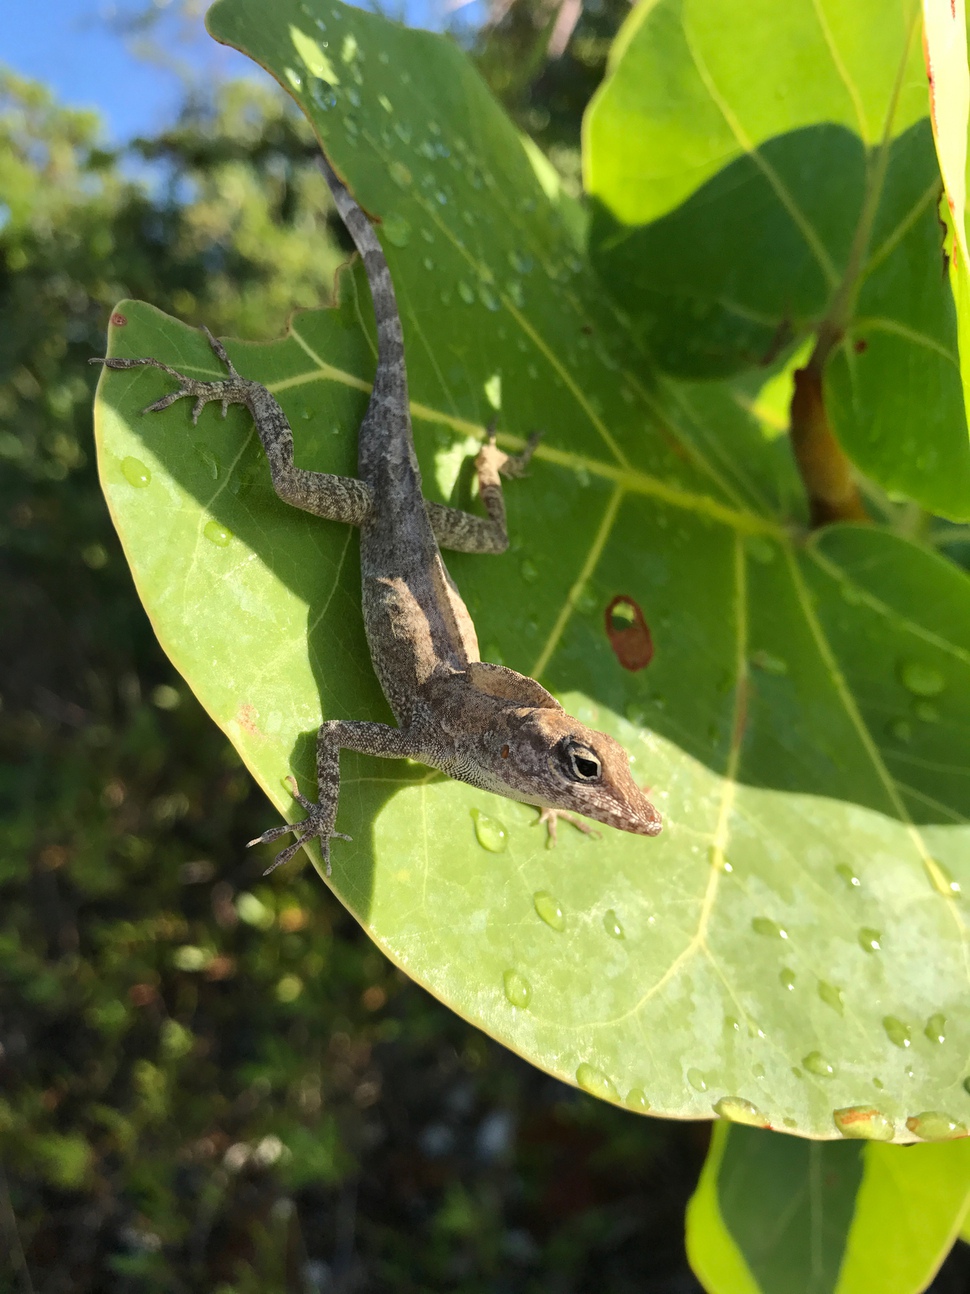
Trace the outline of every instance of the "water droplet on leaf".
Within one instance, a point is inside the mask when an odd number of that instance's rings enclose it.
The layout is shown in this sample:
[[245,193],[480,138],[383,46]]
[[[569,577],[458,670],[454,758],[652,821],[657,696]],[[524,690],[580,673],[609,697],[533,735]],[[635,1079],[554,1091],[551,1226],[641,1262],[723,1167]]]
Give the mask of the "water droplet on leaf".
[[734,1096],[725,1096],[715,1103],[712,1108],[719,1116],[730,1121],[756,1127],[767,1128],[771,1126],[766,1116],[753,1104],[745,1099]]
[[833,1119],[841,1134],[848,1139],[859,1139],[879,1141],[892,1141],[894,1134],[894,1124],[885,1114],[874,1107],[864,1106],[856,1106],[833,1110]]
[[965,1137],[969,1134],[965,1125],[947,1114],[935,1111],[926,1111],[906,1119],[907,1128],[924,1141],[941,1141]]
[[857,937],[860,945],[864,951],[869,952],[881,951],[881,932],[873,928],[864,927],[859,929]]
[[847,863],[836,864],[835,871],[849,888],[857,888],[861,887],[861,882],[859,878],[855,873],[854,869]]
[[843,1014],[844,1009],[843,994],[841,989],[822,980],[818,981],[818,994],[821,1000],[838,1012],[839,1016]]
[[699,1092],[705,1092],[707,1089],[707,1082],[704,1074],[698,1068],[690,1067],[687,1072],[687,1080],[692,1087]]
[[404,189],[410,186],[412,182],[412,175],[408,167],[399,161],[395,160],[389,165],[389,172],[392,179],[400,188]]
[[213,519],[207,522],[203,530],[203,534],[206,539],[217,546],[224,547],[228,546],[232,538],[232,532],[220,523]]
[[820,1077],[833,1077],[835,1072],[834,1067],[819,1051],[813,1051],[803,1058],[802,1063],[809,1072]]
[[945,688],[945,679],[940,670],[933,665],[919,660],[901,661],[898,668],[899,678],[904,687],[914,695],[926,698],[938,696]]
[[410,223],[400,213],[392,212],[384,218],[382,226],[384,234],[393,245],[403,248],[409,243],[412,231]]
[[518,1008],[524,1008],[528,1006],[532,995],[531,985],[516,969],[507,969],[503,975],[503,983],[505,995],[510,1004]]
[[935,1013],[928,1018],[924,1031],[924,1035],[932,1042],[942,1044],[945,1042],[946,1030],[946,1017],[941,1013]]
[[603,925],[607,934],[616,939],[621,940],[625,938],[625,933],[616,913],[612,908],[605,912],[603,919]]
[[591,1094],[601,1098],[615,1101],[619,1099],[619,1094],[613,1082],[601,1071],[590,1064],[584,1062],[579,1065],[576,1071],[576,1081],[582,1089]]
[[507,830],[502,822],[483,813],[476,809],[472,809],[471,813],[474,823],[475,833],[479,843],[484,848],[494,853],[500,853],[506,851],[508,843]]
[[786,967],[781,970],[779,977],[781,983],[787,990],[792,991],[794,988],[796,977],[794,970]]
[[462,301],[469,305],[473,304],[475,300],[475,293],[471,286],[467,284],[464,280],[459,280],[457,287],[458,294]]
[[778,676],[786,675],[788,671],[788,666],[786,661],[774,654],[763,649],[759,649],[751,654],[750,659],[752,666],[764,672]]
[[137,458],[130,456],[121,461],[121,472],[130,485],[136,488],[144,488],[150,484],[152,477],[151,472],[146,465]]
[[892,1043],[899,1048],[908,1048],[911,1044],[911,1028],[897,1017],[888,1014],[883,1019],[882,1023],[886,1033]]
[[751,925],[754,932],[762,936],[778,938],[787,940],[788,936],[787,932],[775,922],[767,917],[760,916],[752,919]]
[[565,927],[565,920],[562,908],[557,900],[547,891],[537,891],[533,897],[534,908],[537,914],[548,926],[557,931],[563,931]]
[[650,1103],[641,1089],[637,1088],[633,1088],[628,1093],[625,1099],[626,1106],[632,1110],[636,1111],[645,1112],[650,1109]]

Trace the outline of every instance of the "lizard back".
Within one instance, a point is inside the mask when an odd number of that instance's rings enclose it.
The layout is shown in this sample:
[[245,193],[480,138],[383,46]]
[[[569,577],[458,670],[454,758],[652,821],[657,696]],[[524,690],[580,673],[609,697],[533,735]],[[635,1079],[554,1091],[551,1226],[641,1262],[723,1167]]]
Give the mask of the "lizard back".
[[374,306],[378,344],[378,359],[371,397],[358,436],[358,474],[373,489],[374,507],[360,529],[363,616],[373,664],[391,708],[400,723],[412,720],[417,690],[438,673],[464,670],[468,663],[479,659],[477,639],[470,617],[444,565],[426,510],[412,435],[403,334],[390,269],[370,221],[325,160],[321,164],[339,212],[363,260]]

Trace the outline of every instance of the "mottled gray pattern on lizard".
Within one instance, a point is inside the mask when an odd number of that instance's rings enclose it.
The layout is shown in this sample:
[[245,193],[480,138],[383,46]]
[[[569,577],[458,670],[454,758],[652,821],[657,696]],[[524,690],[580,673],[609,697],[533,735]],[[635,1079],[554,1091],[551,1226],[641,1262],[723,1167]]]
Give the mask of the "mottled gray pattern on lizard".
[[613,738],[580,725],[537,682],[504,667],[481,662],[473,622],[442,561],[438,544],[464,552],[500,553],[508,546],[500,474],[520,475],[535,443],[520,458],[510,458],[490,439],[476,459],[480,495],[489,517],[482,518],[424,501],[412,437],[402,330],[389,268],[371,223],[326,162],[322,166],[340,213],[364,261],[377,323],[378,361],[371,397],[358,440],[359,480],[297,469],[291,429],[279,404],[266,388],[237,374],[219,341],[208,339],[230,375],[222,381],[192,380],[154,359],[101,360],[115,370],[150,364],[170,374],[180,385],[145,411],[161,411],[183,397],[194,397],[193,422],[209,401],[246,404],[265,448],[276,492],[286,501],[320,516],[360,526],[363,613],[372,662],[399,727],[374,722],[327,720],[320,727],[317,746],[318,804],[294,792],[308,816],[298,824],[270,829],[257,841],[270,841],[294,830],[299,838],[278,854],[274,866],[288,861],[305,841],[317,836],[330,874],[330,839],[336,836],[340,749],[392,758],[410,757],[478,787],[544,808],[554,828],[556,811],[574,811],[626,831],[655,836],[663,824],[659,813],[633,781],[625,751]]

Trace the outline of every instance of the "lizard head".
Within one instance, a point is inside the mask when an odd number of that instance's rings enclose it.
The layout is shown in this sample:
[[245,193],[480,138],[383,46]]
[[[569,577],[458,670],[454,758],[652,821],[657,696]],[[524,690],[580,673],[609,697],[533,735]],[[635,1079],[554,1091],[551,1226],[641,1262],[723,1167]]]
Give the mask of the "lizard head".
[[497,747],[499,775],[514,797],[547,807],[575,812],[630,833],[654,836],[662,831],[662,816],[631,777],[627,752],[609,735],[587,728],[562,710],[524,708],[517,710],[504,738]]

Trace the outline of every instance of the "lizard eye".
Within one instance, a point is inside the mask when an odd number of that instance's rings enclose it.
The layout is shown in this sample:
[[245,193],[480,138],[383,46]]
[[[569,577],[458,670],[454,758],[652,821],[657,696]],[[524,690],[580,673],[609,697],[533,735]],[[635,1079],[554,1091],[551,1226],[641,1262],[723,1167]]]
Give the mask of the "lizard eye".
[[562,751],[562,762],[567,775],[574,780],[581,782],[588,782],[597,780],[601,774],[601,762],[595,753],[588,747],[579,743],[570,741],[565,744]]

